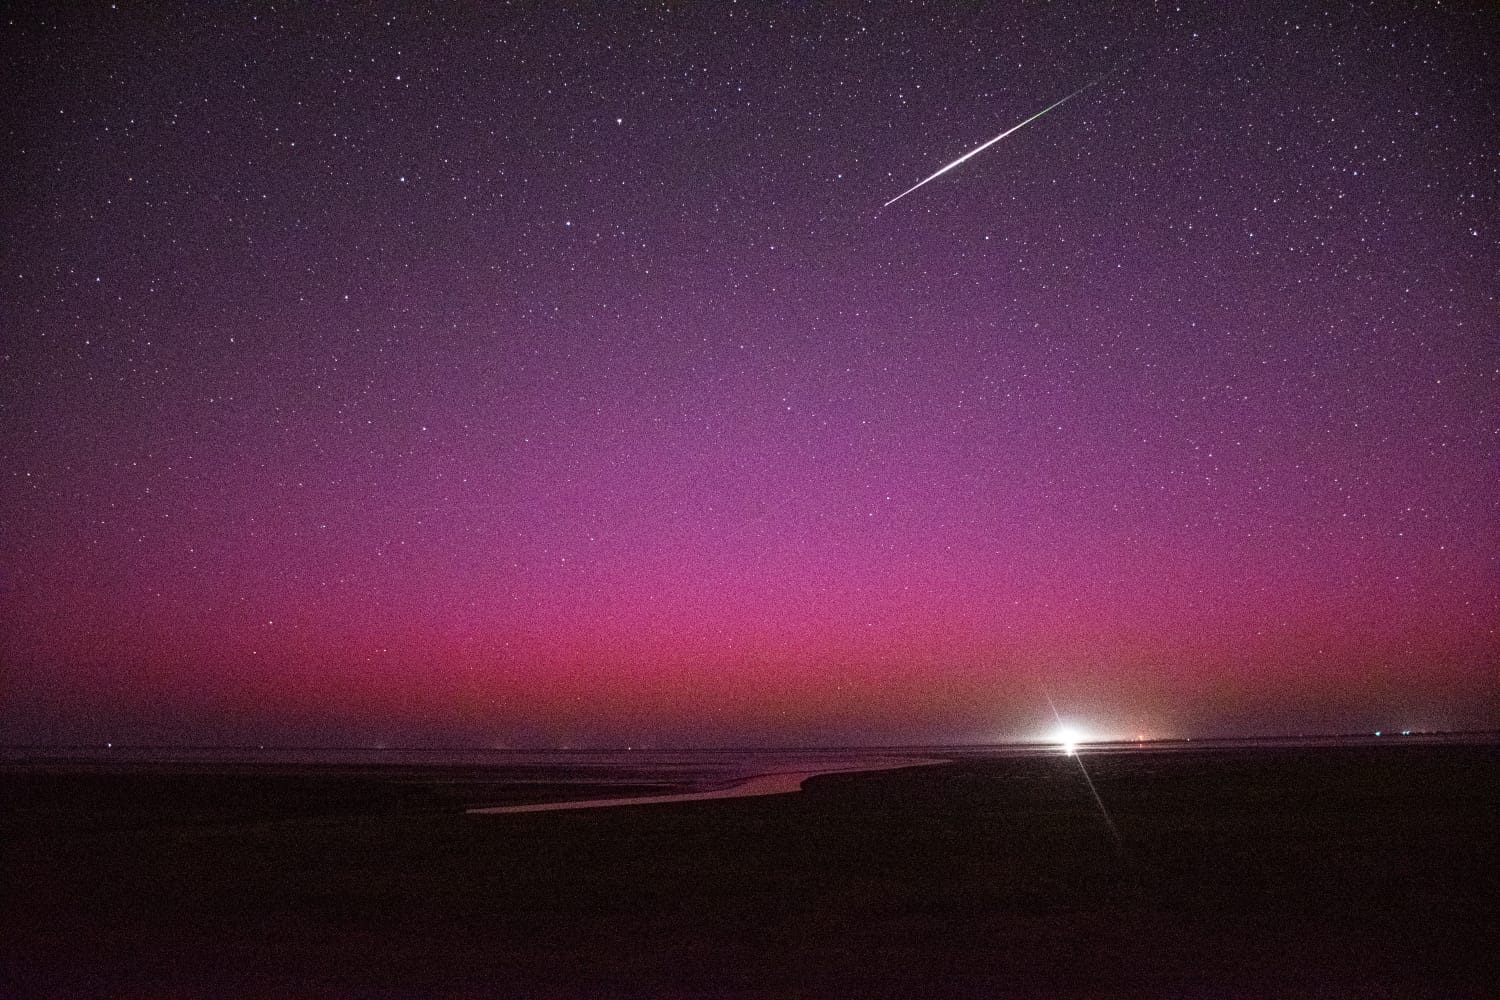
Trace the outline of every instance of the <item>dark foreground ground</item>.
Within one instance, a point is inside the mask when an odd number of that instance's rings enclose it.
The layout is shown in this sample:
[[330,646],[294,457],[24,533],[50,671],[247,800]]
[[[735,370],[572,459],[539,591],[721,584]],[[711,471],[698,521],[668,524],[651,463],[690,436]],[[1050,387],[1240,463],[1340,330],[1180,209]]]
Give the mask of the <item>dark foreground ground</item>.
[[1118,849],[1070,758],[984,759],[903,771],[815,778],[802,795],[650,807],[484,817],[462,815],[459,806],[498,798],[473,771],[267,769],[104,772],[10,769],[1,775],[4,895],[0,897],[0,996],[376,995],[613,996],[1123,996],[1492,997],[1500,994],[1500,758],[1496,747],[1402,747],[1097,754],[1085,759],[1123,838]]

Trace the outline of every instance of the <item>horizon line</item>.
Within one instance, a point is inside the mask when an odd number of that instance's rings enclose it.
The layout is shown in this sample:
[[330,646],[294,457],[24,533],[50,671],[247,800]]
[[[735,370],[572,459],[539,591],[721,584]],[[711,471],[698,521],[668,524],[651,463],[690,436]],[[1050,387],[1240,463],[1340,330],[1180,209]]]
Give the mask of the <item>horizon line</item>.
[[[593,747],[525,746],[501,747],[457,744],[424,746],[420,745],[224,743],[115,743],[111,742],[63,743],[0,743],[0,751],[25,750],[211,750],[296,751],[372,751],[398,753],[470,752],[487,753],[724,752],[749,752],[932,749],[983,749],[987,748],[1045,746],[1060,743],[1054,739],[1039,737],[981,742],[930,742],[849,744],[687,745],[604,745]],[[1235,740],[1257,742],[1293,739],[1320,740],[1357,738],[1396,739],[1426,736],[1500,736],[1500,727],[1478,729],[1314,732],[1244,735],[1211,735],[1077,740],[1079,746],[1111,747],[1193,742],[1208,743]]]

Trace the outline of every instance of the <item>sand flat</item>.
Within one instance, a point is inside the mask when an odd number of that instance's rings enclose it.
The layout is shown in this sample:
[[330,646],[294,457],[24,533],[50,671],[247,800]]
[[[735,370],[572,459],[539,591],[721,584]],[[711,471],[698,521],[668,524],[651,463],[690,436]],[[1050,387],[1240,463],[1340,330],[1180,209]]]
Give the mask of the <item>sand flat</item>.
[[[1088,753],[1089,772],[1123,842],[1115,842],[1074,760],[1059,753],[959,750],[952,765],[849,773],[803,796],[769,794],[721,805],[634,809],[489,821],[464,815],[514,775],[533,780],[537,772],[472,766],[18,766],[0,769],[0,834],[9,882],[0,917],[0,996],[273,996],[298,995],[886,997],[1065,996],[1492,996],[1499,973],[1496,844],[1500,743],[1478,742],[1205,748]],[[950,755],[947,751],[873,749],[832,760],[734,761],[735,771],[685,767],[671,773],[733,787],[754,774],[795,785],[802,773]],[[565,767],[547,794],[654,796],[675,786],[568,785]]]

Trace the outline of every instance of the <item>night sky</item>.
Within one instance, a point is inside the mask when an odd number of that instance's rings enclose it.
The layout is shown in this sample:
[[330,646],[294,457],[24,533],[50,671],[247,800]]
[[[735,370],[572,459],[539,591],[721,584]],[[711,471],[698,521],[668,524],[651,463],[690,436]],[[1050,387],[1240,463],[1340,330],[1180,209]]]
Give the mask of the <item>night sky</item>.
[[[1091,736],[1190,736],[1500,726],[1500,15],[1492,5],[1099,5],[440,5],[131,4],[10,5],[2,26],[6,180],[0,192],[0,742],[281,743],[572,747],[986,741],[1035,737],[1056,725],[1045,698]],[[886,209],[881,205],[942,166],[1093,80],[1084,92]]]

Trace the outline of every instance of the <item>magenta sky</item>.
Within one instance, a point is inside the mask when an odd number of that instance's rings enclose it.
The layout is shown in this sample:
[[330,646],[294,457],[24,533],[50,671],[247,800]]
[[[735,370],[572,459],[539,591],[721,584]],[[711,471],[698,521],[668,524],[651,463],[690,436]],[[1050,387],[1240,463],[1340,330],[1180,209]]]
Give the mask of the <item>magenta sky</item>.
[[[1381,6],[1326,15],[1254,6],[1102,16],[1092,3],[978,13],[946,3],[896,12],[764,7],[364,9],[101,3],[59,15],[38,4],[8,14],[0,324],[0,742],[250,742],[540,745],[916,742],[1026,738],[1050,727],[1042,684],[1092,733],[1194,735],[1500,726],[1497,157],[1500,17],[1486,4],[1424,12]],[[886,210],[880,204],[955,157],[1103,73],[1097,86]]]

